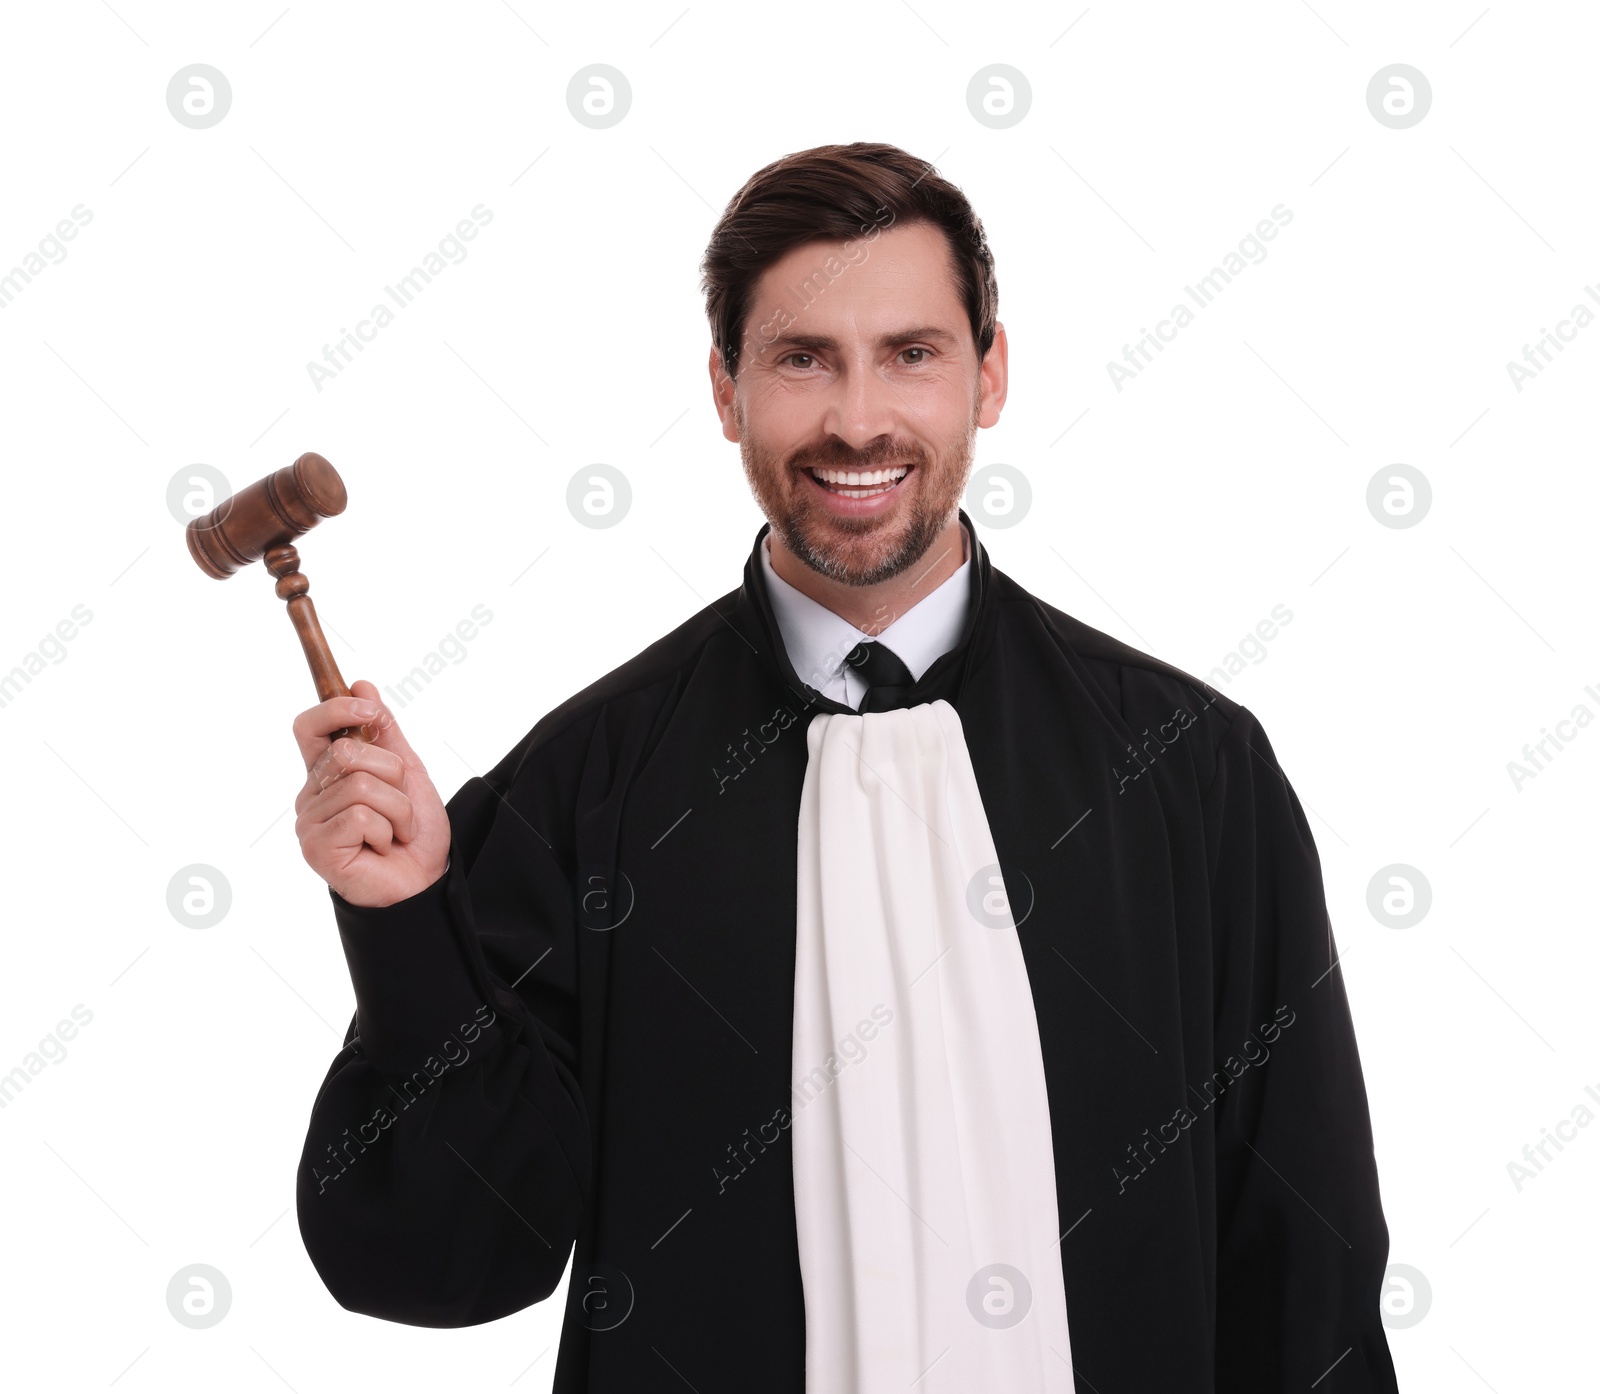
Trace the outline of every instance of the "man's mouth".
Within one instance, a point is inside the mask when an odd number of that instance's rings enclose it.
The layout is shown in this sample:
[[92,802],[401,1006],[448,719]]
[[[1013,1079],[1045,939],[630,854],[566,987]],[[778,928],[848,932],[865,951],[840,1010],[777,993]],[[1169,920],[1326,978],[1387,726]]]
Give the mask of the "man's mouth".
[[887,492],[896,487],[909,473],[912,467],[903,465],[867,471],[860,471],[813,467],[807,471],[817,483],[830,492],[851,498],[868,498]]

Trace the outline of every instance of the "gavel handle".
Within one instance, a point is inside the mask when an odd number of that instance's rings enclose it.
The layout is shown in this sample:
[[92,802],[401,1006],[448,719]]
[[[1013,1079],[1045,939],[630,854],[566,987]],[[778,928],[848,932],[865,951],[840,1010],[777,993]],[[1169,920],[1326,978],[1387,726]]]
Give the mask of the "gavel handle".
[[[313,604],[308,594],[301,592],[287,599],[286,607],[300,640],[312,673],[319,699],[325,701],[333,697],[351,695],[341,675],[321,629]],[[338,729],[331,734],[330,741],[346,736],[363,743],[372,743],[374,737],[365,725]]]

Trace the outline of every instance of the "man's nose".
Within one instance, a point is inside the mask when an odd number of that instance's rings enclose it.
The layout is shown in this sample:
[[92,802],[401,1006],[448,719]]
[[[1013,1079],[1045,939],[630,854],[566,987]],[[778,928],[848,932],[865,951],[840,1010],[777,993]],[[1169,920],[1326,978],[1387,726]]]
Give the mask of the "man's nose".
[[893,386],[868,368],[854,365],[841,374],[829,390],[822,425],[824,432],[844,441],[856,450],[863,450],[875,439],[900,435],[899,425],[902,403]]

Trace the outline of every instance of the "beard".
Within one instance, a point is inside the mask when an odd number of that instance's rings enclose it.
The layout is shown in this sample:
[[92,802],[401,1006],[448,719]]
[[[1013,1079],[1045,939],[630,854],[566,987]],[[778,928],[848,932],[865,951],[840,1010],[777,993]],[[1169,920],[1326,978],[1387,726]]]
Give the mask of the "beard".
[[[964,432],[932,454],[917,442],[884,436],[858,451],[835,436],[785,454],[769,450],[750,437],[741,402],[734,402],[741,457],[749,486],[775,537],[807,567],[835,582],[861,588],[887,581],[919,563],[957,511],[971,471],[979,409],[977,394]],[[908,490],[886,518],[838,518],[829,512],[808,475],[809,467],[869,471],[905,464],[913,470],[897,487]]]

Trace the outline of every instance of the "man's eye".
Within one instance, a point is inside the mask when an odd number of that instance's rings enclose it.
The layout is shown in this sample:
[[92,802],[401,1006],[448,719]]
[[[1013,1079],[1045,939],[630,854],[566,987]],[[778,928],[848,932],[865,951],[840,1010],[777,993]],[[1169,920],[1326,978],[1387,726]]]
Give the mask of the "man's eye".
[[[812,355],[802,352],[797,352],[786,355],[782,361],[786,363],[790,363],[797,359],[812,359]],[[795,365],[798,366],[806,366],[804,365]]]
[[[912,354],[927,355],[930,351],[921,347],[912,347],[902,351],[902,355],[907,354]],[[911,366],[915,366],[926,360],[924,358],[912,360]]]

